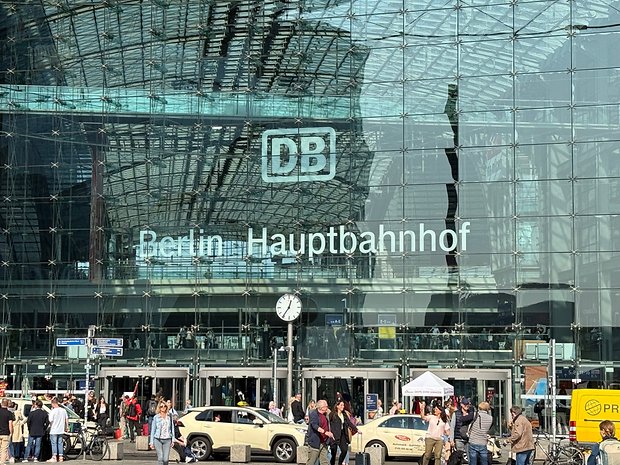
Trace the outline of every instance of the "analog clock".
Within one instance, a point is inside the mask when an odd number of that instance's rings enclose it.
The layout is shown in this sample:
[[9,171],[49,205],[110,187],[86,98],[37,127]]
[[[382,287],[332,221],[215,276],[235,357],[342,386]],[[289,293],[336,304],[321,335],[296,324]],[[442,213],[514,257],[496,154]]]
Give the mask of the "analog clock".
[[301,314],[302,306],[301,299],[297,295],[293,294],[283,294],[278,300],[276,304],[276,312],[279,317],[283,320],[289,322],[295,320]]

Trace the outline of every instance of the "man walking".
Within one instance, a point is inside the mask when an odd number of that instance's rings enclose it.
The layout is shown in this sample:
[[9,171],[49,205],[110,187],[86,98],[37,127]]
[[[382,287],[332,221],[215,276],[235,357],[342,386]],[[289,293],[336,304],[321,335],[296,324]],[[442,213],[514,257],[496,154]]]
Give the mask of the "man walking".
[[474,418],[474,413],[471,408],[470,400],[464,396],[460,402],[460,408],[454,412],[454,414],[451,419],[451,430],[454,434],[455,449],[465,452],[466,450],[466,439],[461,436],[460,432],[463,427],[467,428]]
[[329,465],[329,463],[327,451],[329,447],[329,442],[334,441],[334,436],[329,427],[329,421],[326,415],[328,408],[326,400],[319,400],[316,405],[316,409],[309,411],[309,422],[305,442],[309,449],[308,457],[306,465],[314,465],[318,457],[320,465]]
[[43,402],[40,400],[36,400],[34,407],[29,414],[27,418],[27,423],[29,435],[24,457],[23,462],[28,462],[30,456],[32,455],[34,462],[38,462],[38,458],[40,454],[42,438],[43,438],[46,432],[49,422],[48,414],[43,408]]
[[479,404],[477,412],[471,424],[469,435],[469,448],[468,452],[470,465],[488,465],[487,437],[488,432],[492,425],[493,421],[492,417],[490,413],[491,408],[488,402],[483,401]]
[[293,423],[303,423],[305,417],[305,413],[301,403],[302,396],[300,392],[295,395],[295,400],[291,404],[291,410],[293,417]]
[[64,461],[63,438],[64,433],[68,431],[68,415],[64,408],[59,405],[58,399],[54,397],[51,402],[52,409],[49,414],[50,432],[49,430],[52,452],[52,456],[47,462],[60,462]]
[[516,454],[516,465],[524,465],[530,463],[530,457],[534,449],[534,442],[531,423],[526,417],[522,415],[522,407],[515,405],[510,408],[510,412],[512,417],[511,426],[511,435],[508,440],[511,445],[511,451]]
[[9,446],[10,438],[13,433],[13,428],[14,414],[8,410],[8,399],[2,399],[0,406],[0,463],[6,463],[9,459]]
[[139,426],[139,420],[142,413],[142,409],[135,396],[132,396],[128,401],[126,413],[126,419],[128,423],[128,426],[130,442],[135,442],[135,434],[140,435]]

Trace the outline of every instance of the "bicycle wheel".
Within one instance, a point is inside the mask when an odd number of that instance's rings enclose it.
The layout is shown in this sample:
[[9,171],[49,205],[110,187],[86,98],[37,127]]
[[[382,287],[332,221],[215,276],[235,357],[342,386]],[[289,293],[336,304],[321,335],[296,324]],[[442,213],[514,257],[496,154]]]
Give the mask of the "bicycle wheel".
[[100,436],[94,437],[90,446],[90,456],[92,460],[100,461],[108,454],[109,450],[109,445],[106,437]]
[[69,437],[71,436],[66,436],[63,438],[64,442],[63,446],[64,448],[64,455],[69,459],[74,459],[78,458],[83,451],[83,445],[81,436],[77,436],[74,438]]
[[546,465],[584,465],[584,455],[580,449],[572,445],[566,445],[558,448],[556,452],[550,459],[545,462]]

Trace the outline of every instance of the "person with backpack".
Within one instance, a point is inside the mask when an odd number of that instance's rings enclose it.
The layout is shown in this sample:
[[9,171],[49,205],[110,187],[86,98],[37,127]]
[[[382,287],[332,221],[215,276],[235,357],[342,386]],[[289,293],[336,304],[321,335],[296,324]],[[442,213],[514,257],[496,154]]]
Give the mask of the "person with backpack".
[[135,436],[140,434],[139,425],[140,425],[139,421],[142,414],[142,409],[135,396],[132,396],[128,401],[127,406],[126,413],[125,417],[128,424],[130,442],[135,442]]
[[474,416],[474,412],[471,408],[471,402],[466,396],[460,399],[460,408],[455,411],[451,418],[451,432],[453,433],[454,447],[457,450],[465,452],[467,448],[467,444],[468,438],[466,432],[470,423],[473,421]]
[[599,425],[599,431],[602,439],[600,443],[593,445],[590,456],[588,458],[587,465],[617,465],[620,461],[620,442],[615,436],[615,426],[613,422],[609,420],[604,420]]
[[479,403],[477,412],[473,420],[470,425],[469,432],[469,437],[468,456],[470,465],[488,465],[487,436],[489,431],[493,423],[493,419],[490,413],[491,409],[489,402],[484,401]]
[[158,402],[155,395],[153,394],[147,403],[146,413],[147,419],[148,429],[149,435],[152,428],[153,417],[157,414],[157,408]]
[[511,435],[508,439],[508,441],[511,445],[511,450],[516,456],[516,465],[525,465],[530,463],[530,458],[535,448],[531,423],[522,413],[522,408],[517,405],[513,405],[510,409],[512,419],[511,422]]

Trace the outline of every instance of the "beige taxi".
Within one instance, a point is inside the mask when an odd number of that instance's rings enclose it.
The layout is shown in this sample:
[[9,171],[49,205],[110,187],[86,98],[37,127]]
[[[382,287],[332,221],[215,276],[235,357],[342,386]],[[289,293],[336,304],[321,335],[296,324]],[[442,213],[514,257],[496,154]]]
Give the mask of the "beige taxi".
[[[428,423],[422,420],[418,415],[400,414],[386,416],[373,420],[366,424],[357,427],[362,434],[354,435],[351,442],[352,453],[363,452],[366,447],[382,447],[386,458],[393,457],[421,458],[425,451],[425,437],[428,427]],[[487,444],[487,449],[494,459],[498,459],[501,455],[501,447],[495,438],[489,437]]]
[[428,426],[419,416],[404,414],[386,416],[373,420],[366,424],[358,426],[359,434],[354,435],[351,441],[352,453],[363,452],[366,447],[384,447],[386,457],[408,457],[417,458],[422,457],[425,451],[425,437]]
[[297,447],[303,445],[306,431],[306,425],[292,424],[264,409],[250,407],[230,406],[211,406],[192,409],[179,420],[180,433],[187,439],[189,446],[198,459],[202,461],[206,460],[212,455],[219,455],[228,454],[233,444],[250,445],[252,454],[270,455],[278,462],[282,463],[293,462],[296,458]]

